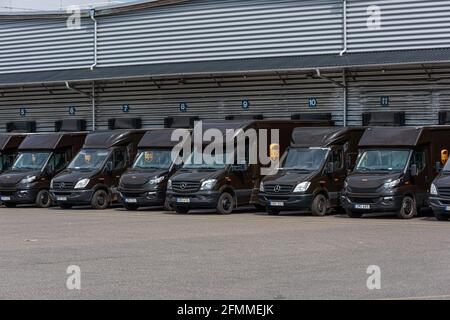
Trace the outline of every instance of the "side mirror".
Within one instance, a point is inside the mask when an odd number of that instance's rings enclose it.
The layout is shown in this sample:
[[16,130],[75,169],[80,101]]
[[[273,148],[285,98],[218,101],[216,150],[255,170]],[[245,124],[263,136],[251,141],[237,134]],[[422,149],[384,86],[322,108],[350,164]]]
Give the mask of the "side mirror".
[[411,177],[412,176],[416,176],[418,175],[418,171],[417,166],[416,164],[412,164],[410,168]]
[[329,174],[333,174],[335,171],[335,163],[333,162],[328,162],[326,166],[326,173]]
[[442,169],[441,164],[440,162],[437,162],[435,163],[436,173],[439,173]]
[[111,172],[112,174],[113,169],[113,165],[112,161],[108,161],[106,164],[106,172],[110,174]]

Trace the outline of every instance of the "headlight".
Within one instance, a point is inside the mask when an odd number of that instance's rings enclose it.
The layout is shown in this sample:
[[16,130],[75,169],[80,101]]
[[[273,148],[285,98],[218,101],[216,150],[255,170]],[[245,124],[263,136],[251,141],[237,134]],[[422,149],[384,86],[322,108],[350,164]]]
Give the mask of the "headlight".
[[348,187],[348,180],[346,180],[348,179],[344,180],[344,189],[347,189]]
[[90,181],[90,179],[82,179],[80,180],[79,180],[76,184],[74,188],[77,189],[82,189],[86,187]]
[[300,192],[298,193],[304,192],[309,188],[310,184],[310,182],[301,182],[303,183],[299,183],[295,188],[293,192]]
[[203,181],[201,185],[200,190],[211,190],[215,185],[217,181],[216,179],[210,179]]
[[264,184],[262,181],[260,184],[260,192],[264,192],[265,191],[264,188]]
[[167,190],[172,190],[172,180],[168,180],[167,187],[166,186]]
[[430,190],[430,194],[433,195],[438,195],[438,192],[436,187],[435,184],[431,184]]
[[152,184],[158,184],[162,182],[165,178],[166,177],[163,176],[149,180],[149,182],[147,183]]
[[394,188],[400,184],[401,180],[402,179],[398,179],[396,180],[384,183],[383,187],[386,189],[390,189]]
[[50,183],[50,189],[53,189],[53,178]]
[[23,184],[30,183],[36,180],[38,178],[35,176],[27,176],[27,177],[22,179],[22,180],[19,182]]

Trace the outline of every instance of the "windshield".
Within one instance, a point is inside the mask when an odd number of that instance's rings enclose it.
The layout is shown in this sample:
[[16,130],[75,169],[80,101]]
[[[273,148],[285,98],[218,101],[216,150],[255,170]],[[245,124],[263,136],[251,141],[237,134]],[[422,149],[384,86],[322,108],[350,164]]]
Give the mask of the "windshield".
[[410,154],[410,150],[365,150],[359,157],[357,161],[356,171],[403,171],[406,166]]
[[137,157],[133,165],[133,169],[168,169],[172,164],[171,154],[171,150],[145,150],[147,151],[140,152]]
[[[188,169],[224,169],[226,165],[226,159],[228,159],[229,155],[225,154],[219,154],[212,156],[212,161],[204,161],[206,160],[203,156],[201,152],[195,151],[191,153],[186,162],[184,163],[183,168]],[[202,160],[201,163],[194,163],[195,159],[197,158]],[[217,159],[218,161],[215,160]]]
[[450,161],[447,161],[444,166],[443,169],[443,171],[448,172],[450,172]]
[[281,170],[295,170],[306,171],[310,172],[319,170],[326,159],[329,150],[322,148],[290,148],[287,153],[285,157],[284,161],[282,161]]
[[50,155],[50,152],[20,152],[12,167],[13,170],[21,170],[25,169],[34,170],[41,170],[47,161]]
[[76,156],[69,165],[68,168],[77,170],[86,169],[90,170],[95,169],[99,169],[107,158],[110,152],[106,149],[82,149]]

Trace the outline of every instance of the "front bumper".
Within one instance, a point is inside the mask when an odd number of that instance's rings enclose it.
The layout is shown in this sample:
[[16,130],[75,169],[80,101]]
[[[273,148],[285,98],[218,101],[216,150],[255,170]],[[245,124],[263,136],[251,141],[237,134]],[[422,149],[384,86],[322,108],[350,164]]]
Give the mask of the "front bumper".
[[58,204],[79,205],[86,205],[91,204],[92,197],[95,191],[91,189],[87,189],[85,190],[67,190],[63,191],[55,190],[50,190],[53,201]]
[[172,191],[167,191],[167,198],[171,206],[195,209],[216,209],[218,201],[221,193],[218,191],[200,191],[193,193],[186,194],[182,193],[176,193]]
[[39,190],[37,189],[20,189],[18,190],[0,190],[0,201],[4,203],[25,204],[31,204],[35,203]]
[[402,205],[403,197],[402,195],[382,194],[364,194],[344,193],[341,197],[341,204],[344,209],[348,209],[357,212],[367,213],[382,212],[396,212],[400,211]]
[[301,210],[310,209],[312,204],[313,198],[313,194],[299,194],[277,195],[273,195],[265,193],[259,193],[259,202],[262,206],[274,208],[281,210]]
[[165,201],[165,192],[158,190],[149,191],[137,190],[119,190],[120,197],[120,201],[124,204],[132,204],[142,206],[156,206],[163,205]]
[[450,199],[437,196],[430,196],[429,199],[429,206],[432,208],[433,212],[434,212],[442,214],[449,214],[450,216]]

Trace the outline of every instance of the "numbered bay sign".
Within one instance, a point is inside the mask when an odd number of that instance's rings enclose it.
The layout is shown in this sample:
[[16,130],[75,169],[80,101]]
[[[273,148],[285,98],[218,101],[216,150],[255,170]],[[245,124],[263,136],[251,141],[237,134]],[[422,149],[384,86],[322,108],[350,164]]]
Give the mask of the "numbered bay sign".
[[27,113],[27,109],[25,108],[20,108],[20,115],[21,117],[25,117]]
[[380,102],[381,106],[389,106],[390,102],[390,97],[388,96],[384,96],[380,98]]
[[76,113],[76,108],[74,107],[69,107],[69,115],[75,115]]
[[187,112],[188,105],[186,104],[188,103],[183,102],[179,104],[179,108],[180,112]]
[[129,105],[128,104],[124,104],[122,107],[122,111],[125,113],[128,113],[130,109]]
[[317,107],[317,99],[315,98],[309,98],[308,101],[308,106],[311,108],[313,108]]
[[248,110],[250,106],[250,102],[247,100],[243,100],[241,103],[241,105],[242,109],[247,110]]

